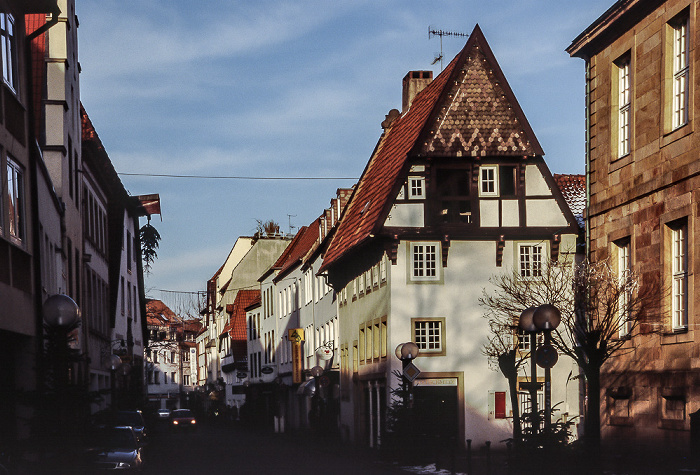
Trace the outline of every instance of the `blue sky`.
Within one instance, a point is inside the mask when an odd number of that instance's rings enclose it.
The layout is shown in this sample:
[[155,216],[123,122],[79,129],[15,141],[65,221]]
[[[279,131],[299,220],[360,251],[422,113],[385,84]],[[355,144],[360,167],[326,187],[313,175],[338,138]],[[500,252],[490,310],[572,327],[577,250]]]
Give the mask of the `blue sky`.
[[[440,37],[428,38],[428,28],[470,33],[478,22],[543,149],[552,173],[584,173],[584,62],[563,52],[573,39],[610,6],[614,0],[472,0],[427,2],[410,0],[261,1],[105,0],[77,0],[82,101],[118,173],[256,177],[359,177],[382,131],[380,125],[391,108],[401,109],[401,80],[409,70],[440,70],[440,64],[430,65],[440,49]],[[309,224],[328,206],[337,188],[351,186],[355,180],[261,180],[173,178],[121,175],[122,182],[132,195],[160,193],[162,205],[162,223],[156,215],[153,222],[162,237],[158,258],[146,280],[147,294],[160,299],[158,290],[203,291],[206,282],[223,263],[237,236],[253,234],[257,220],[276,220],[286,232]],[[443,37],[442,47],[446,65],[462,48],[467,38]]]

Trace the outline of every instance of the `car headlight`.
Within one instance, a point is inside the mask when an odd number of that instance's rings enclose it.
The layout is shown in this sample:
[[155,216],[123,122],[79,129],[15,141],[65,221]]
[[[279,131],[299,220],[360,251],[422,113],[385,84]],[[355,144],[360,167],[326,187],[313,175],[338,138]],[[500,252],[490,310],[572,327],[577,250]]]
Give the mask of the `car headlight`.
[[173,422],[174,425],[178,425],[180,423],[176,420],[174,421]]
[[131,464],[129,463],[124,462],[120,462],[118,463],[117,463],[115,468],[118,469],[127,469],[131,468]]

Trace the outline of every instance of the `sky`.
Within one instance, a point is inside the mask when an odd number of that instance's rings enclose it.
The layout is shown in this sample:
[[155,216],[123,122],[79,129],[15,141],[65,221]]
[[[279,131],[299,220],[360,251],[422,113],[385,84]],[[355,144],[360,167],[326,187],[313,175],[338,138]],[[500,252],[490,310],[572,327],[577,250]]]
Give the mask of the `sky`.
[[[237,237],[253,235],[258,220],[279,222],[282,231],[293,233],[320,216],[340,187],[349,187],[358,180],[381,134],[381,123],[390,109],[401,109],[401,80],[410,70],[440,70],[440,63],[431,64],[441,50],[441,37],[429,35],[429,29],[469,34],[478,23],[545,152],[544,157],[552,173],[576,174],[584,172],[584,62],[565,53],[572,40],[611,6],[614,0],[447,0],[430,2],[413,0],[248,0],[166,0],[77,0],[81,100],[129,194],[160,194],[162,217],[154,216],[151,221],[162,237],[157,258],[145,280],[147,296],[162,298],[163,291],[200,292],[226,259]],[[462,49],[468,38],[443,35],[444,67]],[[170,175],[230,178],[179,178],[152,175]]]

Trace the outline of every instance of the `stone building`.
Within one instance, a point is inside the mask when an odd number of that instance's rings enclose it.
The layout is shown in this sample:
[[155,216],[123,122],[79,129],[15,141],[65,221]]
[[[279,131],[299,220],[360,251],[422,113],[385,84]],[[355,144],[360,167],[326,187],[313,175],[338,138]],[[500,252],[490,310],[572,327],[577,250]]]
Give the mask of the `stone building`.
[[698,94],[697,13],[700,2],[692,0],[649,1],[619,0],[581,33],[567,49],[568,54],[585,60],[587,107],[587,182],[589,205],[587,220],[589,256],[595,261],[609,260],[619,274],[632,271],[640,273],[642,286],[660,286],[659,298],[637,330],[630,334],[622,331],[620,337],[629,339],[626,351],[603,368],[601,401],[602,434],[604,438],[657,444],[663,441],[669,446],[684,447],[690,435],[692,413],[700,409],[700,354],[697,329],[700,309],[694,306],[696,264],[695,243],[699,230],[697,221],[700,184],[699,137],[694,132],[700,106]]

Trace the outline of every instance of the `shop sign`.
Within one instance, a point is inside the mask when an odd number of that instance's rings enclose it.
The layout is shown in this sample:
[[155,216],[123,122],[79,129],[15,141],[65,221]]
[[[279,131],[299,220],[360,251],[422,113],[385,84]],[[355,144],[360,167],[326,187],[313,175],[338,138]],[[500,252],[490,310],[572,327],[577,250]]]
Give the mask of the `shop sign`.
[[431,386],[435,387],[440,386],[458,386],[458,378],[430,378],[428,379],[419,379],[414,382],[414,386]]

